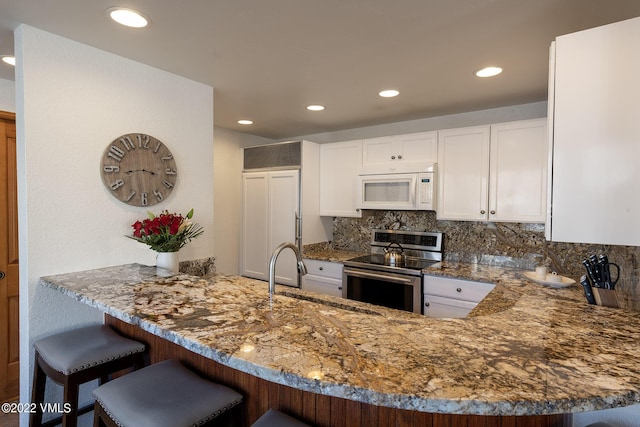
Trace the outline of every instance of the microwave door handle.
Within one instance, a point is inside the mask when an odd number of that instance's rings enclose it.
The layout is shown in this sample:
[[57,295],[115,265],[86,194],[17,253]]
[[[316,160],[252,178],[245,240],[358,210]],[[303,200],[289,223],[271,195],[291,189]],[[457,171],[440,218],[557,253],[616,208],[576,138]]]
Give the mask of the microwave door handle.
[[388,282],[404,284],[412,284],[413,280],[411,279],[404,278],[373,273],[353,270],[345,268],[344,270],[344,274],[350,276],[362,278],[369,278],[379,280],[383,280]]
[[419,197],[417,193],[418,193],[420,186],[416,183],[419,181],[419,177],[416,175],[411,181],[412,188],[410,192],[412,196],[411,204],[415,209],[418,205]]

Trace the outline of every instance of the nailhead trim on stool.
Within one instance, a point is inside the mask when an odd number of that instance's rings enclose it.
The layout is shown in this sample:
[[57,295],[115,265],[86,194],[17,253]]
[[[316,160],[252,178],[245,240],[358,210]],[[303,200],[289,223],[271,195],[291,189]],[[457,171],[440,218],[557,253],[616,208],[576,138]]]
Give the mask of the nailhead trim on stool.
[[182,427],[199,426],[218,421],[218,417],[237,405],[242,401],[242,395],[225,386],[211,382],[197,375],[174,360],[168,360],[147,367],[112,381],[94,390],[93,394],[96,399],[94,421],[94,427],[102,426],[135,427]]
[[251,427],[310,427],[309,425],[298,420],[290,416],[273,409],[269,409],[266,413],[261,416]]
[[[36,412],[30,415],[30,427],[53,426],[61,423],[65,427],[76,427],[77,417],[92,410],[94,405],[83,408],[78,408],[79,385],[99,378],[101,384],[108,381],[111,374],[130,368],[136,369],[144,366],[144,344],[121,336],[106,325],[95,325],[57,334],[40,339],[34,343],[35,353],[32,395],[31,402],[35,404]],[[43,412],[40,403],[44,403],[46,377],[63,386],[64,392],[63,403],[71,404],[71,411],[55,419],[42,423]]]

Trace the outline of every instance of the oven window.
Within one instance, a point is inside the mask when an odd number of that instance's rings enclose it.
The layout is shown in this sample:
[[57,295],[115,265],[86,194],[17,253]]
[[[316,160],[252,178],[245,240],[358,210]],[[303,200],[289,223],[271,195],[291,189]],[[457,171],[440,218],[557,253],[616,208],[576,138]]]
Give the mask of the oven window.
[[347,298],[354,300],[412,312],[414,307],[413,294],[413,286],[388,282],[389,281],[378,280],[370,278],[364,278],[348,276],[347,294]]

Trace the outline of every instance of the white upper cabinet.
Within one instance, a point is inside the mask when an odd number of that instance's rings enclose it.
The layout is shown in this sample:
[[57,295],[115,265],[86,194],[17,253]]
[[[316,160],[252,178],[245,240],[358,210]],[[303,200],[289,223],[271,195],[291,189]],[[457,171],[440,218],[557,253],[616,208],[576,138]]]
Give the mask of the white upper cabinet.
[[447,130],[439,132],[438,151],[438,219],[513,222],[544,222],[546,217],[547,153],[546,119],[535,119],[487,126],[481,126]]
[[320,145],[320,216],[361,217],[361,211],[357,207],[357,178],[362,165],[362,140],[356,140]]
[[437,215],[438,219],[465,220],[486,220],[488,207],[489,154],[490,132],[490,126],[480,126],[446,130],[438,132],[438,202]]
[[553,169],[551,221],[547,223],[548,238],[554,241],[640,246],[640,166],[640,58],[638,42],[640,38],[640,17],[559,37],[555,41],[555,56],[551,56],[551,80],[549,99],[553,121]]
[[548,144],[545,119],[541,119],[522,121],[491,126],[491,133],[489,179],[489,220],[501,222],[514,221],[532,223],[545,223],[546,215],[547,173],[548,155]]
[[392,172],[402,171],[404,166],[409,163],[433,163],[437,161],[437,132],[421,132],[419,133],[407,134],[367,139],[363,140],[362,155],[362,165],[365,170],[372,169],[381,172]]

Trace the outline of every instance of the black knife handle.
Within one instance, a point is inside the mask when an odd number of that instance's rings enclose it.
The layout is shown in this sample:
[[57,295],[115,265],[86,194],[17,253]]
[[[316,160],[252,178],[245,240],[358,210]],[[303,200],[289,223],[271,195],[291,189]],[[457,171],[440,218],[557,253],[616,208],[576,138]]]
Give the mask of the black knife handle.
[[596,256],[597,255],[591,255],[589,258],[590,264],[592,268],[593,275],[595,279],[596,287],[604,287],[602,273],[598,265],[598,260]]
[[585,258],[583,261],[583,265],[584,265],[587,272],[588,277],[594,287],[599,287],[599,286],[598,282],[594,273],[593,266],[589,259]]
[[580,281],[580,282],[583,287],[586,299],[589,304],[595,305],[596,303],[594,295],[592,289],[591,285],[589,283],[586,275],[582,275]]
[[598,257],[598,262],[597,264],[602,280],[605,289],[612,289],[611,277],[608,259],[606,255],[603,254]]

